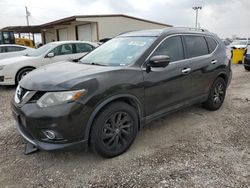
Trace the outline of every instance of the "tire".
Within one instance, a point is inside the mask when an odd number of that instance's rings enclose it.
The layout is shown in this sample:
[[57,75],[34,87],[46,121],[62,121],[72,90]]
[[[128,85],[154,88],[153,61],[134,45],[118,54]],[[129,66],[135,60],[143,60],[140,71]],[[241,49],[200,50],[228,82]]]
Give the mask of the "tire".
[[99,113],[92,126],[90,138],[90,144],[93,151],[103,157],[109,158],[117,156],[123,153],[130,147],[134,140],[137,134],[138,130],[138,115],[136,110],[131,106],[123,102],[114,102],[107,106]]
[[16,76],[16,84],[19,84],[20,80],[35,68],[28,67],[30,68],[24,68],[19,71]]
[[222,105],[223,104],[226,92],[226,84],[224,79],[220,77],[218,77],[214,82],[211,88],[209,94],[208,99],[204,104],[203,102],[203,107],[211,111],[214,111],[219,109]]
[[245,70],[250,71],[250,67],[244,66]]

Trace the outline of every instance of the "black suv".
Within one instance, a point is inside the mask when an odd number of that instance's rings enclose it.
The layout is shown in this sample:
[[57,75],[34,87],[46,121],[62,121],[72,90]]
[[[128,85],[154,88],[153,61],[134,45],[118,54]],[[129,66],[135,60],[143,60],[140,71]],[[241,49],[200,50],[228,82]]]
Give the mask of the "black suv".
[[209,110],[216,110],[221,107],[226,93],[226,89],[230,82],[231,78],[230,54],[226,54],[226,48],[222,41],[215,35],[205,30],[196,30],[185,28],[168,28],[159,30],[145,30],[125,33],[115,37],[84,57],[78,62],[64,62],[52,64],[31,72],[26,77],[22,79],[11,104],[14,116],[17,122],[17,127],[20,133],[26,140],[37,148],[45,150],[55,150],[65,148],[76,148],[89,146],[96,152],[105,157],[114,157],[126,151],[133,142],[138,131],[143,128],[145,124],[155,119],[177,110],[200,102]]

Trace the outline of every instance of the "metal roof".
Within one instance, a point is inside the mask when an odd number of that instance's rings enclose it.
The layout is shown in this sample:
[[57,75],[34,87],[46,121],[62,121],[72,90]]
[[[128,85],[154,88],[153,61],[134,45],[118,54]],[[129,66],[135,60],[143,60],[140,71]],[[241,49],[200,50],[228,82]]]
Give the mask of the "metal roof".
[[66,24],[67,24],[72,21],[76,21],[77,18],[92,18],[109,17],[123,17],[137,20],[154,24],[156,24],[168,27],[172,27],[172,25],[167,24],[153,21],[139,18],[126,15],[122,14],[104,14],[102,15],[77,15],[69,17],[68,17],[54,21],[50,22],[40,25],[42,28],[51,27],[55,25]]
[[41,27],[38,25],[34,25],[32,26],[10,26],[2,28],[0,31],[14,31],[16,33],[41,33]]

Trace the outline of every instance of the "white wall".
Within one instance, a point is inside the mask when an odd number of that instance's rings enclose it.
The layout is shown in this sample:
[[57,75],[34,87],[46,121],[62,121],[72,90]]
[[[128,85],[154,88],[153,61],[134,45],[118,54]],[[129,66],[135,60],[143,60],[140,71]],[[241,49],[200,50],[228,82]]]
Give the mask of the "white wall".
[[56,34],[56,30],[59,29],[67,29],[68,36],[68,40],[76,40],[76,33],[75,28],[77,25],[90,24],[91,24],[91,40],[95,42],[99,41],[100,39],[107,38],[112,38],[123,32],[136,30],[151,29],[156,29],[165,28],[166,26],[160,24],[148,22],[131,18],[119,16],[115,16],[113,17],[101,17],[77,18],[77,20],[73,22],[72,23],[71,21],[69,25],[60,25],[56,26],[52,29],[47,29],[47,32],[51,33],[45,35],[46,39],[46,43],[51,41],[53,40],[57,40]]
[[77,18],[78,21],[85,21],[87,20],[93,22],[97,22],[98,24],[99,35],[99,39],[106,38],[110,38],[114,37],[123,32],[128,31],[136,30],[149,29],[156,29],[165,28],[166,26],[154,23],[152,23],[135,19],[124,17],[97,17],[93,18]]

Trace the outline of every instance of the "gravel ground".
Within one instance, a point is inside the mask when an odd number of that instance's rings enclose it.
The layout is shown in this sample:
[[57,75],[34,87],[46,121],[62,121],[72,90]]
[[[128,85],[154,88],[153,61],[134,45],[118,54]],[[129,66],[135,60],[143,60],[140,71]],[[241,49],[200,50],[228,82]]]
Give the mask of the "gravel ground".
[[137,137],[135,142],[129,150],[122,155],[112,159],[104,159],[89,152],[79,151],[70,151],[49,152],[41,151],[27,156],[23,154],[24,148],[24,141],[18,133],[15,127],[15,123],[11,115],[9,101],[14,93],[15,87],[0,87],[0,187],[219,187],[250,187],[250,76],[250,72],[245,71],[241,65],[234,65],[233,68],[234,75],[223,106],[220,110],[213,112],[206,111],[198,106],[194,106],[178,112],[153,122],[140,132]]

